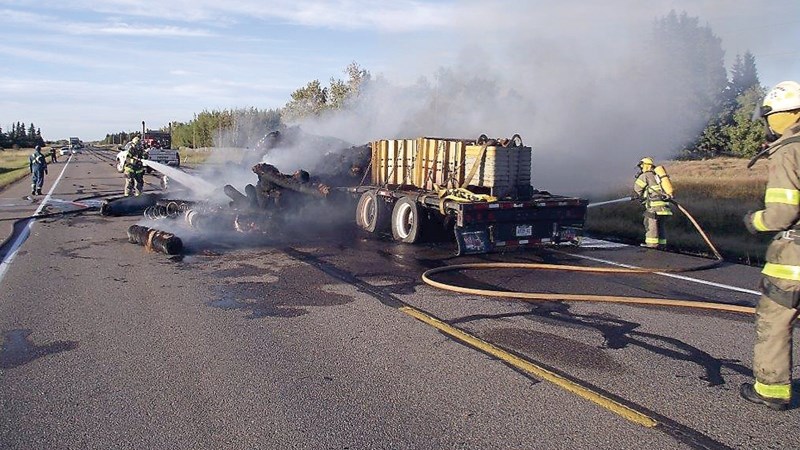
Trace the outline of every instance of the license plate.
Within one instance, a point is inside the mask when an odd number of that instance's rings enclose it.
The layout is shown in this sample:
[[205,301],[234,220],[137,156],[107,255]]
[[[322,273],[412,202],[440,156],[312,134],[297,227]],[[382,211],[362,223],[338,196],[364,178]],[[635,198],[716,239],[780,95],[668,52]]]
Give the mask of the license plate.
[[517,225],[516,228],[516,236],[519,237],[528,237],[532,236],[532,225]]

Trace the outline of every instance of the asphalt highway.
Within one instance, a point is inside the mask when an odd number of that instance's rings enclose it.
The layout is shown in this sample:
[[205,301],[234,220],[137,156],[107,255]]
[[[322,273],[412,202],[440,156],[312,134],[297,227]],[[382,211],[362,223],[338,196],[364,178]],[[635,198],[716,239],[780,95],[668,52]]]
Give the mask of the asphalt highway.
[[[447,448],[561,449],[800,448],[797,403],[788,412],[776,412],[740,400],[738,385],[752,380],[753,317],[739,314],[678,308],[553,301],[531,302],[458,294],[427,286],[420,278],[425,269],[470,262],[541,262],[606,267],[616,264],[664,268],[691,267],[707,263],[707,259],[593,241],[584,246],[466,257],[453,257],[454,243],[436,242],[412,246],[363,235],[344,223],[333,224],[336,214],[315,216],[289,234],[253,241],[217,236],[183,235],[186,251],[170,257],[127,242],[128,226],[144,222],[142,216],[104,217],[95,209],[99,201],[122,194],[123,178],[114,168],[114,153],[92,149],[50,166],[44,189],[49,195],[30,198],[28,179],[0,191],[0,231],[6,239],[0,250],[0,448],[300,448],[390,448],[394,449]],[[469,287],[537,292],[658,297],[749,305],[756,302],[759,268],[728,264],[714,269],[678,274],[619,275],[512,270],[443,273],[439,279]],[[147,175],[146,190],[160,190],[158,177]],[[37,211],[47,216],[31,221],[26,218]]]

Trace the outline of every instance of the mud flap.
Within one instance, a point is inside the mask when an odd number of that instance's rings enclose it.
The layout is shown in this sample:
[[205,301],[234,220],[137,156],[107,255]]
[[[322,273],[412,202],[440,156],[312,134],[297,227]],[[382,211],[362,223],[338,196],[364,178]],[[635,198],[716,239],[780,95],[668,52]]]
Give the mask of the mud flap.
[[457,255],[476,254],[487,253],[491,251],[493,246],[489,238],[489,234],[487,229],[458,227],[457,225],[454,229],[457,245]]

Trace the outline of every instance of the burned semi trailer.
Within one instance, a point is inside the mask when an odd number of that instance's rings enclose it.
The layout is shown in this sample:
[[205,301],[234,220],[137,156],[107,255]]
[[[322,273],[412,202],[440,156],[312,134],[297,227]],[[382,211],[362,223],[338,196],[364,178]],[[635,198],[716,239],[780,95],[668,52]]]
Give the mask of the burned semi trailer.
[[452,228],[457,245],[457,254],[476,254],[515,248],[579,242],[585,219],[588,201],[582,198],[554,195],[531,187],[531,148],[523,144],[520,136],[516,135],[510,139],[490,139],[484,135],[475,140],[431,138],[380,140],[372,142],[369,182],[347,189],[358,200],[355,211],[355,221],[358,227],[370,233],[391,233],[396,242],[417,243],[431,230]]
[[455,236],[458,255],[473,254],[565,243],[579,243],[584,224],[588,201],[581,198],[557,195],[535,189],[531,184],[531,148],[524,145],[519,134],[507,139],[491,139],[484,135],[476,139],[430,138],[376,140],[367,145],[346,148],[326,153],[319,164],[290,174],[281,173],[277,167],[262,162],[251,167],[258,180],[256,184],[247,184],[242,192],[230,185],[224,186],[223,191],[230,200],[227,206],[184,203],[160,203],[147,210],[149,218],[183,216],[189,227],[281,237],[300,231],[324,233],[325,227],[339,220],[343,226],[351,226],[354,220],[357,227],[371,234],[390,234],[397,242],[414,244],[428,237],[450,233]]

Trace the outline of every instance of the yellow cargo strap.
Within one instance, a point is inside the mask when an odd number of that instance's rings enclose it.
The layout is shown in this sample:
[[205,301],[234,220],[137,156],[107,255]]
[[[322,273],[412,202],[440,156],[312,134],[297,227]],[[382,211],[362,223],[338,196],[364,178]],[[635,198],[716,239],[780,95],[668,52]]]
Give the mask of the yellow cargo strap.
[[440,212],[444,215],[446,212],[444,207],[446,200],[451,200],[462,203],[471,202],[489,202],[489,203],[497,201],[497,198],[493,196],[485,194],[476,194],[464,188],[453,188],[447,189],[434,184],[434,187],[440,200],[439,207]]
[[489,145],[487,140],[487,142],[483,144],[480,153],[477,158],[470,171],[463,181],[461,188],[466,189],[469,184],[480,166],[486,151]]
[[767,262],[762,271],[763,274],[776,278],[795,281],[800,281],[800,266],[787,265],[781,264],[771,263]]

